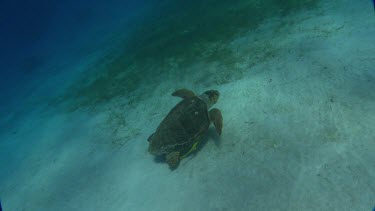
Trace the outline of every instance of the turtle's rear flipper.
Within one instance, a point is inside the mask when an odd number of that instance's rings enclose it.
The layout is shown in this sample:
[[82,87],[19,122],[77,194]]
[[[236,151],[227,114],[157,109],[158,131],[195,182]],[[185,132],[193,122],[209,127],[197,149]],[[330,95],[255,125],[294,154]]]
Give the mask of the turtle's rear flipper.
[[209,113],[210,120],[212,121],[215,127],[218,134],[221,135],[223,126],[223,119],[222,114],[220,110],[216,108],[214,108],[210,110]]
[[150,135],[147,140],[149,143],[151,141],[154,134],[154,133]]
[[174,152],[172,152],[166,155],[166,161],[168,164],[170,168],[171,169],[173,170],[174,169],[178,166],[180,159],[179,157],[180,153],[176,151]]
[[186,89],[179,89],[172,93],[172,96],[175,96],[180,97],[184,99],[190,98],[195,96],[194,92],[190,90]]

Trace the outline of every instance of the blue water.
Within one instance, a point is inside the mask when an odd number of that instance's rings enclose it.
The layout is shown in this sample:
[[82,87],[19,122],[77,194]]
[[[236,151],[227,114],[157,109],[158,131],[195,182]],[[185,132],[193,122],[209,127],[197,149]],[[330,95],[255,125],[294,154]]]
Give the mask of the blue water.
[[0,85],[2,90],[7,90],[1,93],[0,100],[4,102],[16,96],[25,95],[32,87],[31,82],[36,78],[42,78],[50,74],[54,74],[60,71],[67,71],[60,67],[63,64],[72,64],[80,60],[84,56],[104,47],[112,43],[107,41],[113,33],[121,30],[124,34],[135,24],[134,16],[138,14],[146,5],[146,1],[121,1],[112,0],[104,2],[80,1],[1,1],[0,10],[1,18],[0,22],[1,34],[0,38],[1,54],[0,66],[1,72]]
[[[245,210],[371,210],[375,200],[374,134],[375,82],[374,58],[375,52],[375,21],[372,2],[367,0],[350,1],[300,0],[234,0],[179,1],[163,0],[52,1],[42,0],[0,0],[0,197],[3,210]],[[168,113],[181,99],[170,95],[178,88],[189,88],[197,95],[212,89],[219,90],[222,96],[214,106],[222,111],[224,122],[223,133],[219,136],[212,126],[204,135],[198,149],[180,161],[180,165],[174,170],[169,169],[164,157],[156,158],[147,151],[149,137]]]

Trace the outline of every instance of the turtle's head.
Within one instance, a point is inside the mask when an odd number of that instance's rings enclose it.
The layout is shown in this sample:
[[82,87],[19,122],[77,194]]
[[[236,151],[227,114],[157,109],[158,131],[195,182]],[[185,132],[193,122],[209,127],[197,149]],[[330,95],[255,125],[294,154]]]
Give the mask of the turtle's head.
[[217,90],[210,90],[205,92],[200,96],[200,97],[206,102],[208,109],[210,108],[218,101],[220,94]]

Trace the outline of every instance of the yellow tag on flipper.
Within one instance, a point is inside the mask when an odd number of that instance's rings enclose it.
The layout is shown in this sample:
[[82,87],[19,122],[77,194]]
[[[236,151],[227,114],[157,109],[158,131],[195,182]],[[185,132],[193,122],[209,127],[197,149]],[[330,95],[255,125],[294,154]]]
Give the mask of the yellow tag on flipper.
[[187,153],[180,157],[180,159],[182,159],[186,157],[188,155],[193,151],[197,149],[196,148],[199,142],[195,142],[197,143],[194,143],[192,147]]

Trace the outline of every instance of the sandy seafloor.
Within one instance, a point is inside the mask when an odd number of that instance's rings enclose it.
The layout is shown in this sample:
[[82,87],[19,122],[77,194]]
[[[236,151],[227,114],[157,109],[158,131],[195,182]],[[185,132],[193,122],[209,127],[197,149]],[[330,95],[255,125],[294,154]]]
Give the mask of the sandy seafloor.
[[[218,210],[372,210],[375,206],[375,17],[371,1],[333,1],[311,11],[296,12],[281,19],[275,18],[267,19],[255,29],[233,39],[227,45],[239,60],[234,62],[235,69],[222,69],[230,75],[241,73],[239,77],[224,83],[195,83],[196,74],[186,77],[181,77],[177,66],[161,83],[155,81],[151,90],[144,84],[133,91],[101,103],[93,110],[89,111],[83,107],[76,109],[62,109],[69,100],[51,104],[44,96],[46,91],[57,85],[56,96],[80,79],[77,74],[65,75],[61,73],[41,82],[38,88],[17,107],[2,114],[0,141],[0,197],[5,210]],[[190,88],[199,93],[209,89],[218,89],[222,95],[215,107],[221,108],[224,118],[224,127],[222,137],[217,136],[213,128],[209,130],[198,152],[182,160],[178,169],[171,171],[166,164],[156,162],[147,151],[147,139],[167,113],[180,100],[169,95],[176,89],[182,87]],[[215,79],[217,63],[193,63],[188,68],[200,70],[206,82]],[[249,53],[267,51],[270,56],[265,60],[249,57]],[[76,65],[77,73],[83,72],[93,58]]]

